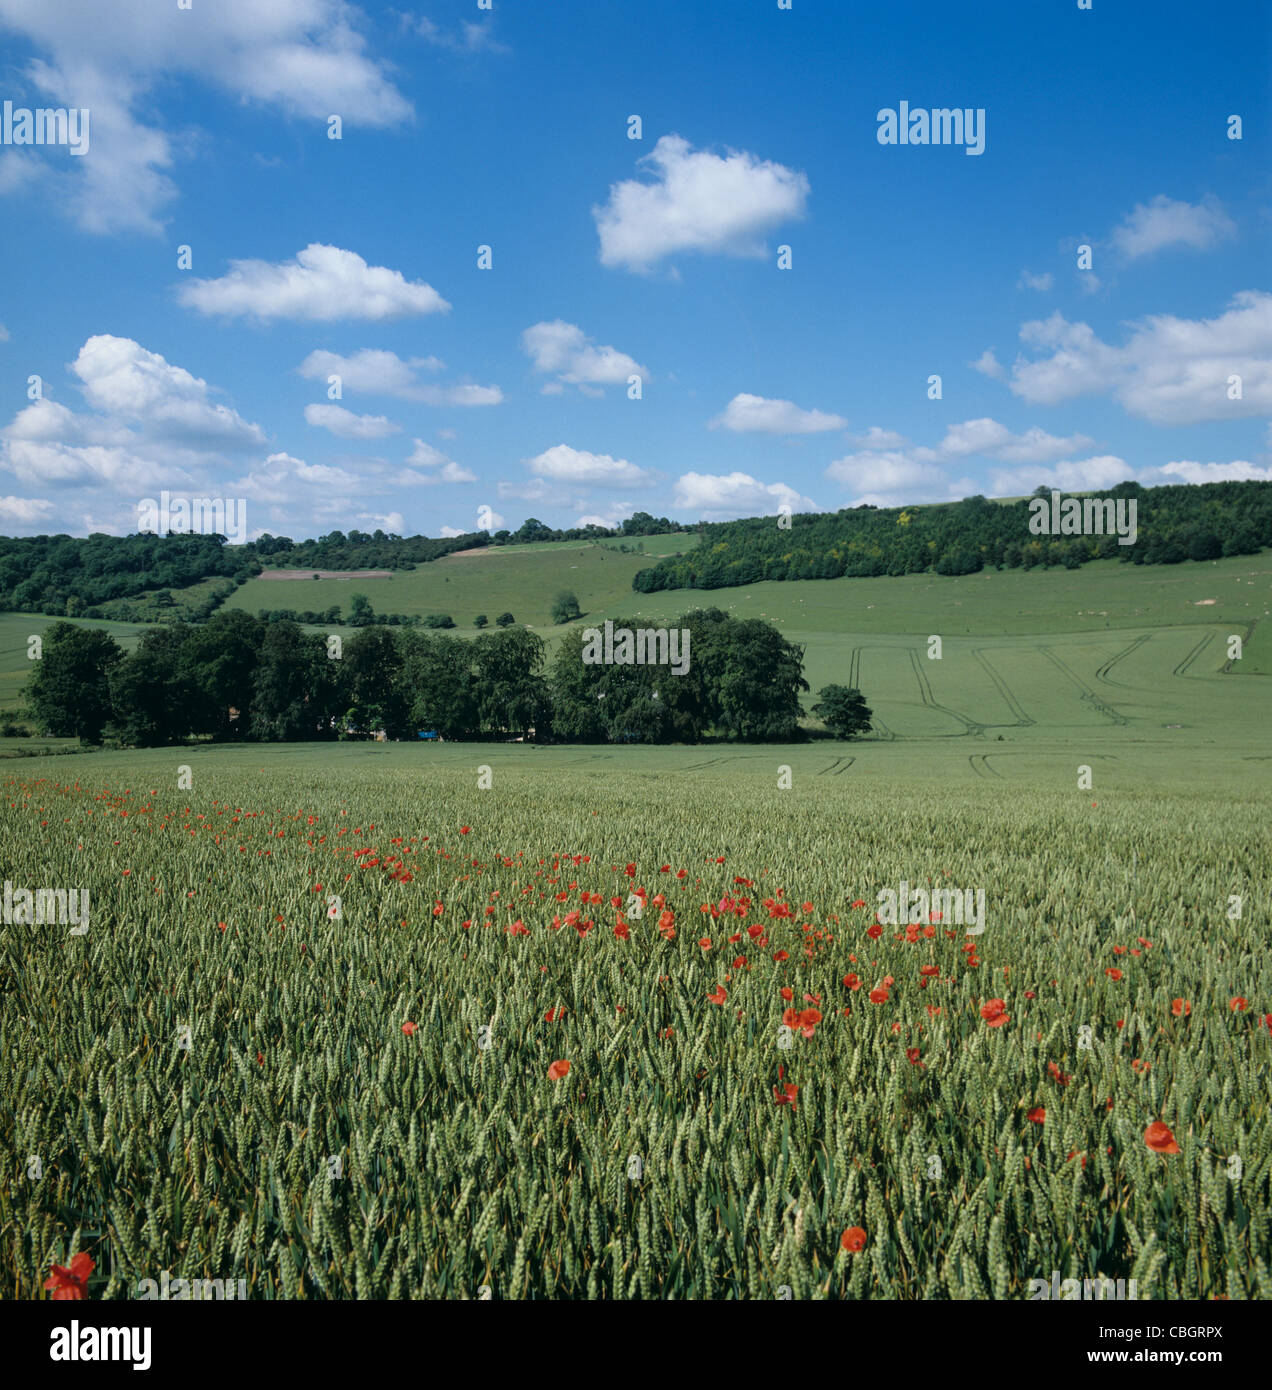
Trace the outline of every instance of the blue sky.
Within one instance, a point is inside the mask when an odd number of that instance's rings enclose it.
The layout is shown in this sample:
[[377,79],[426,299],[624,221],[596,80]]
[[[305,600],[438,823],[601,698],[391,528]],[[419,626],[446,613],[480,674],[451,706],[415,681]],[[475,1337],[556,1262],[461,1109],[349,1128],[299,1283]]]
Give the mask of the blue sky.
[[[680,520],[1022,493],[1042,483],[1067,488],[1272,475],[1272,108],[1272,12],[1266,4],[1077,3],[889,4],[691,0],[348,6],[324,0],[114,0],[109,22],[97,0],[0,0],[0,102],[89,110],[88,150],[0,143],[0,529],[13,534],[136,530],[137,502],[160,493],[247,498],[250,531],[306,536],[353,527],[435,535],[473,530],[484,506],[497,524],[613,522],[639,508]],[[880,144],[878,112],[908,107],[984,110],[985,147]]]

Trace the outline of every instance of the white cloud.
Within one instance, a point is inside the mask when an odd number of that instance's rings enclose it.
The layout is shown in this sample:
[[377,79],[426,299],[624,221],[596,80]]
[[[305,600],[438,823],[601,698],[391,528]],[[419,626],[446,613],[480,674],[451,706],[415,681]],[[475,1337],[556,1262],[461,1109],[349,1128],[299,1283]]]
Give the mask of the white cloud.
[[710,428],[723,428],[736,432],[752,432],[778,434],[800,434],[830,431],[845,428],[848,421],[840,416],[816,410],[802,409],[787,400],[766,398],[751,394],[742,393],[734,396],[722,413],[709,422]]
[[585,484],[612,486],[648,485],[654,481],[654,474],[623,459],[615,459],[607,454],[598,454],[577,450],[565,444],[558,444],[525,461],[531,472],[538,477],[576,485]]
[[316,350],[310,353],[297,370],[304,378],[325,380],[334,375],[339,376],[343,388],[437,406],[475,407],[500,404],[504,398],[499,386],[482,386],[460,383],[444,386],[420,381],[417,372],[441,370],[445,364],[435,357],[402,359],[389,350],[363,349],[348,357],[326,350]]
[[[366,41],[358,31],[365,18],[354,6],[337,0],[224,0],[185,9],[148,0],[111,0],[108,22],[102,22],[99,7],[86,2],[49,4],[42,0],[0,0],[0,28],[29,39],[39,56],[24,69],[28,82],[55,105],[85,107],[91,110],[91,146],[87,157],[69,160],[70,170],[44,180],[68,202],[82,229],[99,233],[161,233],[163,210],[177,192],[170,174],[178,154],[194,142],[155,113],[157,95],[173,83],[203,83],[240,101],[271,107],[282,114],[318,123],[339,112],[346,126],[385,127],[409,119],[413,108],[390,81],[382,64],[366,54]],[[42,160],[50,172],[58,166]]]
[[414,482],[429,485],[444,483],[470,483],[478,481],[476,475],[418,437],[414,442],[414,448],[407,460],[408,469],[424,468],[432,471],[425,473],[410,473],[402,475]]
[[56,503],[45,499],[16,497],[11,495],[0,497],[0,519],[22,525],[37,525],[57,511]]
[[1248,461],[1240,460],[1227,463],[1210,462],[1176,461],[1167,463],[1161,469],[1159,482],[1164,483],[1201,483],[1251,480],[1272,481],[1272,467],[1260,467]]
[[978,359],[968,364],[972,369],[992,379],[1001,380],[1005,379],[1006,373],[1003,367],[998,361],[992,349],[986,349]]
[[451,306],[428,283],[407,281],[400,271],[370,265],[355,252],[313,242],[289,262],[273,263],[257,260],[232,260],[230,271],[222,277],[185,283],[178,288],[178,302],[201,313],[228,317],[247,316],[260,320],[327,321],[346,319],[385,321],[405,316],[447,312]]
[[777,513],[781,506],[789,506],[793,512],[810,512],[819,510],[817,504],[784,483],[766,484],[745,473],[735,472],[725,475],[711,475],[691,472],[681,475],[675,483],[674,510],[701,519],[712,520]]
[[1236,228],[1216,198],[1208,197],[1199,204],[1191,204],[1159,195],[1148,204],[1138,204],[1122,223],[1112,232],[1112,241],[1129,261],[1165,248],[1183,246],[1202,251],[1235,234]]
[[403,514],[395,511],[384,515],[365,513],[359,513],[357,518],[364,526],[373,529],[379,529],[391,535],[402,535],[406,529]]
[[600,263],[644,272],[665,257],[683,251],[764,256],[763,235],[777,225],[804,216],[810,188],[806,175],[745,152],[730,151],[725,157],[691,147],[688,141],[677,135],[666,135],[638,162],[656,171],[653,183],[629,179],[611,186],[608,204],[592,207],[600,239]]
[[558,380],[543,387],[544,394],[555,394],[563,389],[561,384],[625,384],[632,374],[648,380],[648,370],[628,355],[608,346],[596,346],[579,326],[558,320],[538,322],[524,331],[521,338],[522,349],[533,361],[536,371],[557,373]]
[[[1034,361],[1018,358],[1011,371],[1011,391],[1031,403],[1053,405],[1082,395],[1111,394],[1130,414],[1159,424],[1183,424],[1272,413],[1272,293],[1247,289],[1234,295],[1227,309],[1214,319],[1187,320],[1170,315],[1151,316],[1133,325],[1128,340],[1120,347],[1102,341],[1086,322],[1069,323],[1060,313],[1021,325],[1020,337],[1028,346],[1050,354]],[[1242,399],[1228,399],[1228,380],[1233,374],[1242,378]]]
[[0,323],[0,342],[6,342],[10,340],[10,333],[6,326],[2,323]]
[[872,426],[863,434],[850,436],[850,442],[859,449],[874,450],[895,450],[903,448],[907,442],[905,437],[893,431],[885,430],[877,426]]
[[67,487],[125,489],[190,486],[193,478],[225,465],[226,455],[262,445],[265,437],[260,427],[244,420],[232,408],[212,401],[207,383],[130,339],[98,334],[88,339],[70,367],[92,412],[78,412],[47,398],[26,405],[0,434],[0,467],[28,484],[60,483]]
[[1021,435],[1015,435],[1002,424],[989,418],[980,418],[949,426],[944,438],[937,447],[937,453],[941,458],[950,459],[976,454],[1011,462],[1040,462],[1060,458],[1094,443],[1089,437],[1078,434],[1067,437],[1053,436],[1034,426]]
[[452,527],[447,525],[440,526],[439,535],[442,538],[456,538],[471,533],[463,528]]
[[246,422],[229,407],[209,401],[207,383],[127,338],[97,334],[86,341],[70,369],[83,381],[83,393],[91,406],[106,415],[143,424],[150,435],[177,438],[206,447],[244,448],[262,444],[265,437],[259,426]]
[[346,439],[367,440],[384,438],[399,432],[401,427],[383,416],[358,415],[340,406],[329,404],[310,404],[305,407],[304,418],[310,425],[325,429],[337,437]]
[[1022,496],[1041,486],[1068,492],[1097,491],[1107,489],[1135,477],[1135,471],[1122,457],[1103,455],[1076,461],[1061,461],[1048,466],[1030,466],[1014,469],[992,470],[990,477],[990,496]]
[[1017,288],[1029,289],[1042,292],[1048,291],[1053,287],[1054,277],[1050,271],[1035,275],[1026,269],[1021,272],[1017,282]]
[[462,21],[457,30],[443,30],[436,22],[425,16],[404,16],[403,24],[431,44],[455,52],[469,55],[481,52],[505,53],[510,51],[507,45],[494,38],[492,19],[484,23],[473,21]]

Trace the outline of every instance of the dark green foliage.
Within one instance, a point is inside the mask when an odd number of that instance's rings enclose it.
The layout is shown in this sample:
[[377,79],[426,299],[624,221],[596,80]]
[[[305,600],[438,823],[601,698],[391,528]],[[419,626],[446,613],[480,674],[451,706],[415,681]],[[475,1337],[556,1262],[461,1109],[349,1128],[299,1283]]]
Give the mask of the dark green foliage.
[[1116,535],[1049,536],[1030,533],[1028,500],[996,505],[979,496],[954,504],[881,509],[867,506],[791,517],[787,528],[774,516],[699,525],[700,547],[684,555],[667,558],[633,576],[633,589],[644,593],[693,588],[707,590],[764,581],[895,575],[930,571],[953,576],[973,573],[985,567],[1075,566],[1100,557],[1152,564],[1253,553],[1272,544],[1272,483],[1256,481],[1146,487],[1126,482],[1101,495],[1137,499],[1137,538],[1135,545],[1123,546]]
[[124,658],[121,647],[105,632],[59,621],[44,634],[41,660],[34,661],[25,694],[40,732],[60,737],[77,737],[86,742],[99,742],[112,711],[108,685],[110,674]]
[[818,691],[818,702],[812,706],[812,712],[818,716],[836,738],[851,739],[868,731],[871,723],[872,713],[859,690],[837,684],[830,684]]

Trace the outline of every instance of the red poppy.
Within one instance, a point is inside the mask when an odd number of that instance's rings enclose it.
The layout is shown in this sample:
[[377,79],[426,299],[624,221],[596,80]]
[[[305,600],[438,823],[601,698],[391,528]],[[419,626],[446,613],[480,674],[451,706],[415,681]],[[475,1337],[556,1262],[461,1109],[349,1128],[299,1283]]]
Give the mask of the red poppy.
[[412,1021],[407,1021],[402,1024],[402,1031],[405,1035],[410,1036],[414,1034],[417,1030],[417,1024]]
[[920,967],[920,975],[926,977],[933,977],[939,975],[939,966],[928,964]]
[[889,993],[886,988],[876,987],[870,991],[869,998],[872,1003],[880,1004],[889,1000]]
[[849,973],[843,979],[843,985],[847,988],[854,991],[859,989],[861,985],[861,981],[859,977],[856,973]]
[[784,1000],[789,1003],[793,998],[793,990],[789,987],[781,987],[779,993]]
[[1175,998],[1172,1002],[1171,1010],[1173,1015],[1177,1017],[1187,1015],[1191,1013],[1191,1003],[1181,998]]
[[1106,975],[1115,982],[1120,981],[1123,977],[1123,972],[1119,969],[1115,967],[1110,967],[1105,970]]
[[1248,1007],[1248,1002],[1244,997],[1238,996],[1230,1000],[1230,1010],[1234,1012],[1241,1011],[1245,1011]]
[[95,1262],[87,1252],[81,1251],[72,1258],[68,1267],[52,1265],[50,1277],[45,1281],[43,1288],[52,1291],[53,1301],[82,1300],[87,1296],[87,1282],[95,1267]]
[[699,939],[698,945],[705,951],[710,950],[712,944],[710,938],[704,937]]
[[867,929],[867,936],[876,940],[882,935],[882,927],[878,922]]
[[798,1086],[793,1083],[785,1083],[780,1090],[777,1086],[773,1087],[774,1102],[779,1106],[789,1104],[793,1111],[797,1106]]
[[1005,1001],[996,997],[987,1001],[980,1009],[980,1014],[988,1026],[994,1028],[1003,1026],[1010,1021],[1010,1016],[1005,1013]]
[[1146,1128],[1143,1135],[1146,1145],[1155,1152],[1163,1154],[1176,1154],[1182,1152],[1171,1130],[1161,1121],[1155,1121]]
[[1046,1109],[1043,1107],[1036,1107],[1029,1111],[1027,1118],[1034,1123],[1041,1124],[1045,1123],[1046,1115]]
[[466,825],[460,827],[459,834],[464,835],[470,833],[470,827]]
[[635,878],[637,870],[635,863],[629,863],[625,866],[624,873],[629,877]]
[[614,937],[624,940],[629,940],[629,925],[625,922],[620,920],[613,929]]
[[865,1230],[857,1225],[845,1230],[841,1237],[841,1246],[846,1251],[854,1253],[861,1251],[866,1246],[867,1234]]
[[719,984],[715,992],[707,995],[708,1000],[717,1005],[723,1005],[726,1001],[727,997],[727,993],[723,986]]
[[549,1080],[556,1081],[565,1077],[570,1071],[571,1063],[567,1060],[558,1060],[549,1065],[547,1074]]

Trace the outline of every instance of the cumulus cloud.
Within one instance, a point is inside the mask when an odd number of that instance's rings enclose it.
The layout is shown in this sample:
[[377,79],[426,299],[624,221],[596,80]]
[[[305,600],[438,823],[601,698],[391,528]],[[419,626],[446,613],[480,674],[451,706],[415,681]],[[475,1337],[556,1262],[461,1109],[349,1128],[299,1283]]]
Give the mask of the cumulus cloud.
[[998,361],[992,349],[986,349],[979,358],[968,364],[974,370],[992,379],[1001,380],[1005,379],[1006,373],[1003,367]]
[[480,386],[462,383],[443,385],[421,381],[418,372],[441,370],[445,364],[435,357],[403,359],[387,350],[363,349],[347,357],[327,350],[315,350],[308,355],[297,370],[305,378],[326,380],[334,375],[340,377],[343,388],[437,406],[475,407],[500,404],[504,398],[499,386]]
[[903,448],[907,442],[905,437],[893,431],[885,430],[877,426],[871,426],[865,433],[850,436],[850,441],[856,448],[868,450],[895,450]]
[[764,234],[780,224],[804,216],[810,189],[806,175],[745,152],[730,151],[724,156],[694,148],[679,135],[665,135],[638,163],[654,173],[654,181],[626,180],[611,186],[608,203],[592,208],[600,240],[601,264],[644,272],[668,256],[685,251],[755,257],[765,255]]
[[46,499],[10,496],[0,497],[0,520],[24,526],[32,526],[42,522],[55,513],[57,509],[56,504]]
[[810,512],[819,510],[817,504],[784,483],[766,484],[745,473],[736,471],[726,475],[713,475],[691,472],[681,475],[675,483],[674,506],[676,511],[699,519],[716,520],[776,513],[785,505],[793,512]]
[[[1104,341],[1084,322],[1068,322],[1060,313],[1021,325],[1020,338],[1027,346],[1045,355],[1031,361],[1019,356],[1011,371],[1010,390],[1030,403],[1052,405],[1084,395],[1112,395],[1130,414],[1158,424],[1182,424],[1269,414],[1272,409],[1272,292],[1248,290],[1235,294],[1224,312],[1214,318],[1190,320],[1170,315],[1152,315],[1134,324],[1126,341],[1120,347]],[[1229,399],[1229,377],[1241,377],[1242,399]]]
[[257,260],[232,260],[230,272],[216,279],[197,279],[179,286],[178,302],[203,314],[230,317],[247,316],[258,320],[327,321],[346,319],[385,321],[406,316],[446,312],[452,307],[428,283],[408,281],[400,271],[381,266],[371,266],[355,252],[313,242],[289,262],[273,263]]
[[1181,246],[1203,251],[1236,233],[1235,225],[1215,198],[1209,197],[1196,204],[1173,200],[1164,195],[1159,195],[1147,204],[1138,204],[1112,234],[1113,245],[1130,261],[1166,248]]
[[1185,461],[1174,461],[1166,464],[1160,469],[1162,483],[1180,482],[1194,484],[1215,482],[1252,480],[1261,481],[1272,481],[1272,467],[1260,467],[1247,460],[1238,460],[1226,463]]
[[521,337],[522,350],[532,359],[536,371],[556,374],[556,380],[544,386],[545,393],[557,394],[562,388],[561,384],[584,385],[625,384],[632,374],[648,381],[648,370],[628,355],[608,346],[598,346],[578,326],[559,320],[540,322],[525,330]]
[[710,428],[723,428],[731,431],[779,434],[803,434],[832,431],[846,427],[847,421],[843,417],[818,410],[802,409],[788,400],[766,398],[756,395],[743,393],[734,396],[722,413],[709,422]]
[[382,515],[364,512],[357,515],[357,520],[362,523],[364,528],[379,529],[391,535],[401,535],[405,530],[405,523],[402,513],[395,511]]
[[656,478],[654,474],[623,459],[615,459],[609,455],[577,450],[565,444],[558,444],[525,461],[532,474],[540,478],[576,485],[625,486],[652,484]]
[[1016,287],[1022,289],[1029,289],[1042,292],[1048,291],[1053,287],[1054,277],[1050,271],[1035,275],[1026,269],[1021,271]]
[[[951,424],[936,447],[922,446],[877,448],[860,448],[828,464],[824,475],[851,490],[855,504],[868,503],[879,506],[894,506],[906,503],[956,500],[982,490],[971,477],[961,473],[951,476],[950,465],[963,466],[975,456],[1009,464],[1045,464],[1090,447],[1093,441],[1085,435],[1055,436],[1034,426],[1018,434],[991,418],[984,417]],[[1019,490],[1001,483],[1010,473],[1002,468],[995,473],[994,492]]]
[[86,341],[70,369],[83,381],[82,391],[90,406],[113,418],[139,422],[150,435],[181,439],[202,447],[247,448],[265,442],[261,427],[247,422],[228,406],[210,401],[207,383],[130,339],[97,334]]
[[434,485],[444,483],[470,483],[478,481],[476,475],[424,441],[416,437],[413,450],[407,461],[408,469],[427,469],[426,474],[417,472],[400,475],[402,479],[426,485]]
[[304,418],[310,425],[325,429],[339,438],[359,440],[369,440],[387,437],[399,432],[401,427],[383,416],[359,415],[340,406],[329,404],[310,404],[305,407]]
[[[108,22],[101,22],[100,7],[85,0],[50,5],[41,0],[0,0],[0,28],[27,40],[39,55],[27,65],[23,76],[50,104],[91,109],[91,148],[88,157],[71,160],[69,172],[43,181],[63,197],[82,229],[96,233],[161,233],[163,211],[177,192],[171,173],[189,141],[156,111],[158,97],[172,81],[195,82],[288,116],[323,123],[333,111],[349,126],[387,127],[411,117],[413,108],[392,83],[382,62],[367,53],[362,12],[342,0],[222,0],[185,9],[148,0],[111,0]],[[50,172],[57,166],[49,159],[40,160]]]
[[45,397],[24,407],[0,434],[0,467],[24,482],[43,486],[55,482],[70,487],[186,487],[195,475],[225,462],[227,456],[261,446],[266,438],[259,426],[243,419],[231,407],[212,401],[207,383],[130,339],[98,334],[87,339],[70,367],[91,410],[79,412]]
[[1096,491],[1108,489],[1135,476],[1135,470],[1122,458],[1112,455],[1100,455],[1081,460],[1065,460],[1046,466],[1035,465],[1014,469],[994,469],[990,476],[990,494],[996,496],[1018,496],[1026,494],[1041,486],[1067,492]]

